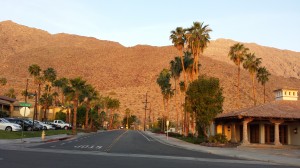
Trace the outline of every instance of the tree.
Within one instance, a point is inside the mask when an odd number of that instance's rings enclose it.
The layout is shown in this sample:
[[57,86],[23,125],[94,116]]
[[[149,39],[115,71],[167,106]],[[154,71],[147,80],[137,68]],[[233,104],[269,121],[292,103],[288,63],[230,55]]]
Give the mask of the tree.
[[16,94],[14,88],[10,88],[7,93],[4,94],[5,96],[16,99]]
[[55,119],[57,120],[61,120],[66,121],[67,117],[66,113],[65,113],[61,111],[57,112],[55,115]]
[[166,118],[167,119],[169,119],[169,101],[171,97],[172,97],[174,92],[173,91],[171,88],[170,79],[171,79],[171,75],[168,69],[163,69],[160,73],[157,79],[157,84],[160,86],[162,95],[163,97],[164,107],[165,105],[167,110],[164,112],[167,113]]
[[73,120],[73,124],[72,131],[73,135],[76,135],[77,133],[77,112],[79,100],[79,97],[82,93],[85,88],[86,84],[86,81],[81,78],[82,77],[79,77],[68,80],[70,81],[70,86],[68,86],[64,89],[64,93],[68,95],[72,99],[74,111]]
[[53,95],[51,94],[45,93],[43,94],[42,94],[39,100],[39,102],[42,106],[44,110],[43,121],[47,121],[47,108],[48,110],[51,105],[52,105],[53,101]]
[[240,66],[243,62],[246,55],[249,49],[243,46],[245,45],[238,43],[237,43],[230,47],[230,51],[229,51],[228,55],[230,58],[230,60],[232,60],[238,68],[237,81],[237,97],[238,97],[236,102],[237,102],[238,109],[240,106]]
[[0,79],[0,84],[1,86],[5,86],[7,83],[7,79],[3,77],[1,78]]
[[95,88],[91,85],[89,84],[85,86],[83,92],[82,97],[83,97],[86,104],[86,113],[85,124],[86,128],[88,128],[89,122],[89,115],[91,108],[91,101],[98,99],[99,99],[98,97],[99,95]]
[[119,116],[115,116],[115,110],[119,109],[120,105],[120,101],[117,99],[111,99],[111,97],[108,101],[108,105],[107,103],[108,109],[112,110],[111,111],[109,117],[110,118],[109,125],[109,129],[112,129],[114,124],[114,122],[118,117]]
[[42,84],[44,79],[42,78],[40,72],[41,74],[41,69],[39,65],[35,64],[33,64],[29,66],[28,71],[30,74],[30,75],[34,77],[34,83],[38,85],[38,89],[37,87],[38,93],[37,97],[38,101],[40,99],[41,91],[41,84]]
[[184,81],[187,86],[187,82],[185,68],[183,55],[183,51],[186,40],[185,33],[184,29],[181,27],[177,27],[176,29],[171,31],[170,40],[172,40],[172,42],[174,46],[179,51],[179,55],[181,59],[181,63],[183,75]]
[[217,114],[222,113],[223,109],[222,109],[224,98],[222,95],[222,88],[221,88],[219,83],[219,79],[211,77],[201,76],[201,77],[190,84],[187,90],[186,94],[187,102],[189,105],[192,111],[194,111],[196,115],[196,122],[197,126],[200,130],[204,135],[207,139],[208,135],[208,128],[212,121],[216,116]]
[[63,91],[66,86],[67,88],[68,83],[69,85],[69,80],[67,78],[63,77],[63,78],[56,79],[53,83],[53,86],[57,87],[60,91],[61,93],[61,104],[64,104],[64,96]]
[[126,116],[123,118],[122,124],[125,125],[129,124],[128,125],[128,129],[130,129],[131,125],[135,122],[137,121],[137,117],[134,115],[132,115],[128,116],[130,115]]
[[[209,27],[209,25],[204,25],[204,22],[193,22],[193,24],[190,28],[186,29],[186,36],[188,45],[194,57],[194,61],[193,68],[191,69],[195,69],[195,74],[197,78],[199,74],[199,58],[201,54],[207,46],[210,41],[210,37],[209,33],[212,31]],[[192,76],[192,80],[194,80],[194,72],[193,70]]]
[[174,85],[175,99],[174,101],[176,113],[176,129],[178,132],[179,122],[179,114],[177,104],[177,81],[179,80],[181,72],[182,72],[181,58],[179,57],[175,57],[170,63],[170,69],[171,75],[174,80]]
[[271,74],[265,67],[259,67],[257,71],[256,77],[259,83],[261,83],[262,86],[263,84],[264,92],[263,90],[264,94],[264,104],[265,102],[265,85],[267,81],[268,83],[269,77]]
[[256,106],[256,101],[255,80],[256,74],[261,63],[261,58],[256,58],[255,54],[253,53],[248,53],[247,55],[246,53],[246,58],[243,64],[243,67],[250,73],[250,77],[252,81],[252,88],[253,96],[254,106]]

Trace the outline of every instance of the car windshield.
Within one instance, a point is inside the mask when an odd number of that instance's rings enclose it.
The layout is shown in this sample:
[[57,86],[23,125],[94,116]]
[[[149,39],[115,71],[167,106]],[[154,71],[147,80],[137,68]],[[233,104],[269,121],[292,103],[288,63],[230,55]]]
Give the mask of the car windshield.
[[10,122],[3,118],[1,118],[0,121],[3,123],[10,123]]

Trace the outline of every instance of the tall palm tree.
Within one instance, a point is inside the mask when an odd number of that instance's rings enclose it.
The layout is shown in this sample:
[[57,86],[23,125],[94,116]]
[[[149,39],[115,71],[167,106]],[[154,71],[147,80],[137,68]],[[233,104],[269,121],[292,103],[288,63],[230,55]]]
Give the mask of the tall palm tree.
[[230,58],[230,60],[232,60],[238,68],[237,81],[237,103],[238,109],[240,106],[240,66],[243,62],[246,55],[249,49],[244,46],[244,45],[240,43],[237,43],[230,47],[230,51],[229,51],[228,55]]
[[176,129],[178,132],[179,122],[179,114],[177,104],[177,82],[180,77],[181,71],[182,73],[182,69],[181,58],[179,57],[175,57],[170,63],[170,69],[171,75],[174,80],[174,84],[175,90],[174,88],[175,96],[175,101],[174,105],[175,103],[176,117]]
[[16,97],[16,93],[14,88],[10,88],[7,93],[3,94],[8,97],[13,98],[15,99]]
[[194,74],[195,74],[197,78],[199,74],[199,58],[201,54],[207,46],[210,41],[210,37],[209,33],[212,31],[209,27],[209,25],[204,25],[204,22],[193,22],[193,24],[190,28],[186,29],[186,33],[184,33],[188,35],[188,44],[194,57],[195,62],[194,60],[193,68],[191,69],[195,69],[195,73],[193,70],[192,76],[192,80],[194,80]]
[[109,99],[108,106],[108,107],[111,111],[109,118],[110,118],[109,125],[109,129],[112,129],[113,127],[115,114],[115,110],[119,109],[120,105],[120,101],[117,99]]
[[185,33],[184,29],[181,27],[177,27],[176,29],[171,31],[170,40],[172,40],[172,42],[174,46],[179,51],[179,55],[181,59],[181,63],[183,75],[184,80],[186,85],[187,85],[187,82],[185,69],[183,57],[183,51],[186,40]]
[[171,75],[168,69],[163,69],[160,73],[157,79],[157,84],[160,86],[162,95],[163,97],[163,102],[165,107],[166,105],[166,108],[162,118],[166,118],[167,121],[169,118],[169,101],[173,94],[173,90],[171,89],[170,78],[171,80]]
[[54,69],[50,67],[43,71],[44,77],[46,84],[47,86],[48,84],[48,88],[47,93],[49,94],[51,92],[51,88],[53,84],[53,83],[56,79],[57,75],[55,70]]
[[69,84],[69,80],[67,78],[63,77],[63,78],[56,79],[53,83],[53,86],[57,87],[60,91],[61,93],[61,102],[59,103],[64,104],[64,96],[63,91],[65,87]]
[[264,94],[264,104],[265,102],[265,85],[267,81],[268,83],[269,77],[271,74],[265,67],[259,67],[257,71],[256,77],[259,83],[261,83],[262,86],[263,84],[264,92],[263,90]]
[[3,77],[1,77],[0,80],[0,84],[1,86],[5,86],[7,83],[7,79]]
[[255,81],[256,74],[261,63],[261,58],[256,58],[255,54],[253,53],[248,53],[247,55],[246,53],[246,58],[243,64],[243,66],[250,74],[250,75],[252,82],[252,89],[253,95],[254,107],[256,104]]
[[81,78],[82,77],[79,77],[68,80],[70,81],[70,86],[67,86],[64,90],[64,91],[68,96],[72,98],[73,106],[74,110],[73,121],[72,131],[73,135],[76,135],[77,133],[77,112],[79,101],[79,97],[82,93],[85,88],[86,84],[86,81]]
[[82,95],[84,98],[86,105],[86,109],[85,124],[86,128],[88,128],[89,122],[89,113],[91,109],[91,101],[98,99],[99,94],[98,93],[94,87],[92,85],[88,84],[89,85],[86,85]]

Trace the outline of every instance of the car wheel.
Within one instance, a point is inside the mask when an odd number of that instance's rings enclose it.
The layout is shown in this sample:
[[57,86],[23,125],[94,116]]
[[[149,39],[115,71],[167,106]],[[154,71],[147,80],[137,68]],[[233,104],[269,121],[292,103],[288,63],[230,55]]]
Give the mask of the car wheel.
[[32,129],[33,128],[29,127],[28,126],[27,131],[32,131]]
[[68,130],[68,127],[66,126],[63,128],[66,130]]
[[9,126],[5,128],[5,131],[10,131],[8,132],[12,131],[12,127]]
[[45,130],[47,130],[47,127],[45,126],[42,128]]

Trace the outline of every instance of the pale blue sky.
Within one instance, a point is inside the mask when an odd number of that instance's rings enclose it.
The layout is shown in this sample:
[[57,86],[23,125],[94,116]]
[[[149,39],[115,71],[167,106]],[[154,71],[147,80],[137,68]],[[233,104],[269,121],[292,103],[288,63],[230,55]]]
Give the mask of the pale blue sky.
[[294,50],[300,52],[300,0],[217,0],[213,1],[191,0],[97,0],[0,0],[0,21],[11,20],[20,24],[45,30],[53,34],[62,32],[72,34],[95,37],[99,39],[116,41],[125,46],[133,46],[137,44],[146,44],[156,46],[161,46],[172,45],[169,39],[170,31],[179,26],[186,27],[190,27],[194,21],[200,21],[210,25],[213,31],[211,34],[212,39],[225,38],[231,39],[243,42],[253,42],[261,45],[284,49]]

